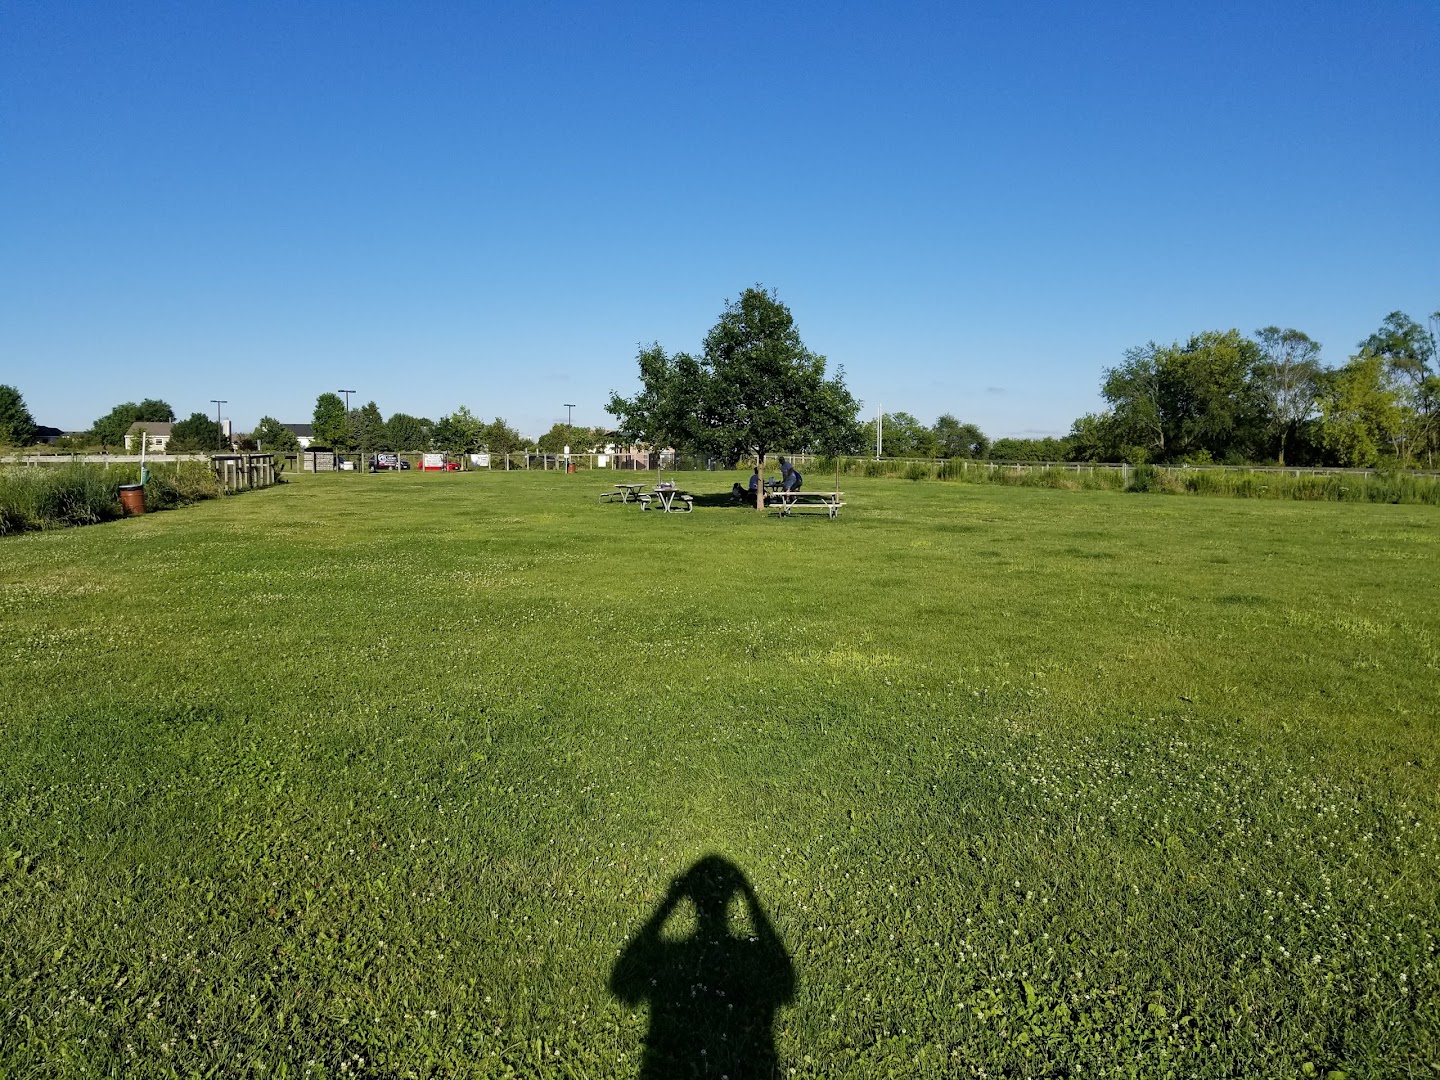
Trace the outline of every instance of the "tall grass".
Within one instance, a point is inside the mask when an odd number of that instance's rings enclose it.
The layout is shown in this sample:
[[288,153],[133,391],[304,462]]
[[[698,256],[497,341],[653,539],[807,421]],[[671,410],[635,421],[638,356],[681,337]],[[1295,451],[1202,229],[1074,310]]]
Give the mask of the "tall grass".
[[[1069,490],[1105,490],[1163,494],[1192,494],[1241,498],[1265,498],[1281,500],[1392,503],[1440,505],[1440,477],[1396,472],[1349,473],[1326,475],[1298,475],[1273,471],[1179,468],[1143,465],[1123,469],[1080,465],[1005,464],[957,459],[939,462],[846,458],[839,461],[839,474],[872,478],[935,479],[962,483]],[[817,462],[816,475],[835,475],[838,463],[832,458]]]
[[[119,518],[123,513],[118,497],[120,485],[139,482],[139,465],[125,463],[107,467],[94,464],[76,463],[57,466],[0,469],[0,536],[33,530],[94,524]],[[207,461],[160,466],[150,472],[145,486],[146,508],[159,511],[218,496],[224,492]]]

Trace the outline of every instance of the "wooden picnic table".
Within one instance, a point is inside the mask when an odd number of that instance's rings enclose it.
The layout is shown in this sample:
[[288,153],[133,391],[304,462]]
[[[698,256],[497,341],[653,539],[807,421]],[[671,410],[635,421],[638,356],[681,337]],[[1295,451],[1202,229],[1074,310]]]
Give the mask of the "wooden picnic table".
[[789,516],[796,510],[810,509],[825,510],[829,518],[833,519],[837,517],[839,508],[844,505],[841,491],[823,492],[796,490],[778,490],[766,494],[767,504],[778,507],[780,516]]

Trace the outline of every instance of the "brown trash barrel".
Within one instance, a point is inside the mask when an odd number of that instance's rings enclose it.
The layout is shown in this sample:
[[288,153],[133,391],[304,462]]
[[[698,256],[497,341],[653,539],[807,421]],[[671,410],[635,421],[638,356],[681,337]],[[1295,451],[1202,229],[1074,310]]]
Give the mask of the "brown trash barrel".
[[576,470],[574,463],[567,463],[567,472],[573,474]]
[[119,486],[119,498],[126,515],[141,515],[145,513],[145,502],[143,484],[128,484]]

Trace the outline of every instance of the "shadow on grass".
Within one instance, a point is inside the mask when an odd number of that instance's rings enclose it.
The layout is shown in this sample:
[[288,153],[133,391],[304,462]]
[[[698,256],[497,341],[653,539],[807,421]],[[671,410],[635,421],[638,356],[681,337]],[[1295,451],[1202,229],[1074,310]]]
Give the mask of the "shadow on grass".
[[698,493],[692,493],[695,507],[703,507],[744,509],[755,510],[754,495],[749,495],[747,501],[743,502],[736,499],[732,492]]
[[673,880],[667,896],[613,965],[609,989],[625,1004],[649,1003],[650,1019],[640,1076],[644,1080],[684,1076],[769,1077],[779,1072],[772,1029],[775,1010],[795,997],[796,977],[790,957],[743,873],[729,860],[710,854]]

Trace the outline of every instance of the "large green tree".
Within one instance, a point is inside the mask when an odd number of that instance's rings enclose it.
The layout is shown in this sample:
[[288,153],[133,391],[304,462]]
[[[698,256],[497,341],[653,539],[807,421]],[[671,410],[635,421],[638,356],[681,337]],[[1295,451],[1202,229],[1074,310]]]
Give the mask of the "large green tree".
[[391,449],[401,452],[415,452],[429,450],[431,445],[431,432],[434,426],[433,422],[428,419],[395,412],[386,421],[386,435]]
[[990,441],[979,427],[972,423],[963,423],[949,413],[939,416],[932,428],[933,438],[936,456],[944,458],[985,458],[990,448]]
[[355,449],[365,454],[391,449],[388,433],[383,417],[375,402],[371,401],[362,407],[352,410],[347,419],[352,444]]
[[468,407],[462,406],[453,413],[439,418],[431,432],[433,443],[437,450],[457,456],[479,450],[481,446],[483,423],[471,413]]
[[176,418],[173,408],[164,400],[147,398],[139,403],[127,402],[116,405],[110,412],[96,420],[92,425],[90,436],[104,448],[123,446],[125,435],[133,423],[173,423]]
[[0,446],[21,447],[30,445],[35,440],[36,428],[33,418],[19,390],[11,385],[0,384]]
[[774,293],[757,286],[727,305],[705,339],[700,358],[682,352],[670,358],[657,343],[639,353],[641,391],[628,399],[613,391],[606,409],[617,418],[624,438],[658,448],[666,445],[718,458],[730,465],[753,455],[762,466],[770,453],[783,450],[839,453],[859,448],[858,404],[844,384],[843,369],[827,379],[825,358],[810,351],[803,343],[791,313]]
[[1287,440],[1309,419],[1316,414],[1321,372],[1320,345],[1301,331],[1270,326],[1256,331],[1256,340],[1262,357],[1255,369],[1256,384],[1265,401],[1268,425],[1272,435],[1278,442],[1278,463],[1284,465]]
[[1111,436],[1138,458],[1137,450],[1153,460],[1212,459],[1246,459],[1264,428],[1264,403],[1253,374],[1261,358],[1258,345],[1235,330],[1202,332],[1184,343],[1161,346],[1153,342],[1127,351],[1123,364],[1106,371],[1101,393],[1110,405],[1107,418]]
[[1387,451],[1394,451],[1397,438],[1403,427],[1402,409],[1398,394],[1387,378],[1383,359],[1377,355],[1366,355],[1362,352],[1342,368],[1325,373],[1321,381],[1319,400],[1322,416],[1320,435],[1322,444],[1343,466],[1366,467],[1376,464]]
[[175,423],[171,430],[171,436],[167,449],[174,452],[195,451],[204,451],[213,452],[223,448],[223,429],[217,421],[201,412],[194,412],[186,419]]
[[260,419],[251,435],[258,447],[267,452],[282,453],[294,453],[300,449],[296,435],[273,417],[265,416]]
[[[1416,455],[1423,455],[1432,461],[1440,441],[1440,377],[1436,371],[1436,342],[1433,334],[1403,312],[1390,312],[1376,332],[1359,344],[1359,356],[1379,358],[1389,387],[1396,392],[1400,411],[1395,441],[1400,457],[1407,460]],[[1440,313],[1436,313],[1431,322],[1440,321]]]
[[316,444],[336,450],[347,450],[351,448],[351,435],[344,402],[336,393],[326,392],[318,395],[312,418],[312,432]]
[[497,417],[491,423],[484,426],[482,433],[482,443],[491,454],[500,455],[509,455],[517,452],[525,446],[525,441],[518,430],[514,429],[501,417]]

